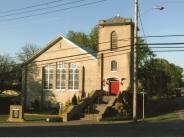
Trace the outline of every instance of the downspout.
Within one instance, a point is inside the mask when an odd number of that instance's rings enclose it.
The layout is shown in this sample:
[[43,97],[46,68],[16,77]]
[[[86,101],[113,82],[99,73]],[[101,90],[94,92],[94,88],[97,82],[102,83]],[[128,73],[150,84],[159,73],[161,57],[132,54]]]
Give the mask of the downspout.
[[101,91],[103,91],[103,85],[104,73],[103,74],[104,70],[104,55],[105,54],[101,53]]

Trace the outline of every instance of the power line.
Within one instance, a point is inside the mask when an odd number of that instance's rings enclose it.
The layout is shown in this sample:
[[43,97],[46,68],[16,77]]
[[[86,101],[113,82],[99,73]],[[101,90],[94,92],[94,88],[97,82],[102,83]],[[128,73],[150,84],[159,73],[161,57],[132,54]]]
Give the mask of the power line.
[[[162,48],[160,49],[165,48],[184,48],[184,46],[179,46],[175,47],[177,46],[171,47],[172,46],[168,47],[163,47],[159,46],[161,47],[156,46],[158,47],[151,46],[148,45],[184,45],[184,42],[180,42],[182,43],[155,43],[141,44],[136,44],[140,46],[142,45],[142,46],[146,45],[150,46],[148,48]],[[109,50],[111,49],[105,49],[97,52],[95,51],[96,52],[91,52],[79,54],[68,56],[62,57],[58,57],[61,58],[67,58],[79,56],[92,54],[96,54],[100,52],[104,52]],[[129,47],[132,45],[123,45],[125,46],[120,46],[118,47],[119,49]],[[63,51],[63,49],[59,49],[61,50],[57,50],[46,52],[49,53],[59,51]],[[120,41],[122,41],[122,39],[117,40]],[[104,42],[106,43],[110,43],[110,41],[108,42]],[[140,49],[145,47],[139,47]],[[13,58],[18,58],[16,57],[10,57]],[[64,49],[67,50],[69,49]],[[50,60],[52,60],[51,58]],[[38,60],[37,62],[39,62]]]
[[[182,43],[150,43],[146,44],[148,43],[144,44],[137,44],[140,45],[148,45],[149,47],[150,48],[173,48],[171,47],[150,47],[149,45],[183,45],[184,43],[184,42],[180,42]],[[153,35],[151,36],[145,36],[148,37],[171,37],[180,36],[184,36],[184,35]],[[125,38],[123,39],[119,39],[116,41],[129,41],[127,40],[132,38]],[[50,52],[46,51],[46,53],[50,53],[58,51],[64,51],[62,50],[64,49],[59,49],[61,50],[57,50],[49,51]],[[110,41],[106,41],[104,42],[97,43],[99,44],[110,43]],[[88,54],[94,54],[92,53],[96,54],[97,52],[91,52],[89,53],[85,53]],[[175,48],[182,48],[182,46],[178,47],[172,47]],[[9,57],[12,58],[16,58],[19,56],[14,56],[16,57]],[[132,46],[130,45],[124,45],[127,47],[128,46]],[[109,50],[111,49],[107,49],[103,51]],[[69,48],[65,49],[64,50],[68,50],[68,49]],[[141,38],[143,38],[142,36]],[[119,48],[121,48],[120,46]],[[73,47],[72,49],[74,49]],[[101,51],[97,51],[99,52]]]
[[[87,61],[91,60],[95,60],[93,59],[87,59],[90,57],[84,57],[80,58],[76,58],[58,61],[61,62],[68,63],[74,63]],[[115,53],[106,53],[109,54],[105,56],[104,54],[104,58],[107,58],[116,56],[121,55],[127,54],[131,53],[127,51],[131,49],[129,47],[128,49],[118,50],[120,51],[115,51]],[[165,50],[161,51],[153,51],[156,52],[178,52],[176,51],[180,52],[184,52],[184,50]],[[53,63],[59,62],[57,61],[55,62],[46,63],[42,64],[38,64],[37,66],[42,66],[50,64],[55,64]],[[116,52],[127,52],[125,53],[121,53],[117,54]],[[100,59],[100,57],[97,57],[97,59]]]
[[[174,35],[170,34],[171,35],[155,35],[145,36],[146,38],[151,37],[157,37],[155,38],[160,37],[184,37],[184,35],[182,34],[178,34]],[[144,36],[141,37],[140,35],[140,38],[144,38]]]
[[[175,47],[170,47],[172,46],[168,47],[157,47],[149,46],[149,44],[138,44],[139,46],[144,45],[148,45],[148,48],[184,48],[184,46],[183,46],[177,47],[179,46]],[[63,51],[71,49],[77,49],[77,47],[73,48],[61,49],[57,50],[47,51],[44,53],[52,53],[56,52]],[[150,43],[150,45],[166,45],[166,43],[162,43],[164,44],[160,43],[161,44],[155,43]],[[97,52],[91,52],[91,54],[95,54],[99,52],[101,51],[99,51]],[[173,45],[173,43],[170,44],[169,42],[168,45]],[[179,45],[183,45],[181,44],[183,43],[179,44]],[[117,48],[121,48],[123,47],[119,47]],[[129,45],[127,45],[127,46],[131,46]],[[117,40],[120,41],[122,40]],[[111,49],[106,49],[109,50]],[[107,43],[106,41],[105,43]],[[126,44],[125,46],[126,48]],[[140,46],[139,48],[141,48]],[[177,45],[177,44],[176,43],[176,45]]]
[[[90,53],[85,53],[79,54],[68,56],[60,57],[56,58],[52,59],[54,58],[50,59],[42,60],[33,62],[33,63],[38,62],[52,61],[53,60],[63,59],[75,57],[75,58],[73,59],[69,59],[66,61],[71,60],[73,60],[78,59],[76,57],[81,56],[83,56],[91,54],[96,53],[94,54],[99,53],[97,52],[94,52]],[[113,51],[108,51],[111,49],[107,49],[103,50],[99,51],[99,52],[103,52],[107,51],[108,52],[103,54],[112,54],[112,52],[116,52],[123,51],[126,49]],[[149,47],[152,48],[184,48],[184,46],[182,47]],[[132,45],[124,45],[126,46],[122,46],[118,47],[119,49],[129,47],[129,48],[125,50],[130,50],[130,46]],[[156,45],[159,43],[152,43],[152,45],[156,44]],[[139,47],[140,49],[142,48],[140,47]],[[166,44],[165,42],[164,45]],[[142,45],[141,43],[140,45]],[[154,52],[153,50],[152,52]],[[83,58],[85,57],[81,57]],[[161,43],[160,44],[161,46]]]
[[[87,59],[85,58],[90,58],[88,57],[83,58],[85,57],[81,58],[76,58],[71,60],[62,60],[53,62],[43,63],[45,64],[40,64],[36,65],[39,69],[39,66],[43,67],[44,65],[53,64],[57,62],[60,62],[73,63],[81,62],[93,60],[95,59]],[[161,50],[163,51],[159,50],[158,51],[156,50],[152,52],[160,53],[163,52],[163,53],[168,52],[184,52],[184,50]],[[124,53],[116,54],[107,56],[103,57],[106,58],[116,56],[125,54],[129,54],[131,52],[128,52]],[[129,49],[125,49],[123,50],[118,51],[116,52],[131,50]],[[18,65],[23,65],[21,64],[15,64]],[[73,60],[77,60],[77,61],[71,61]],[[84,60],[80,60],[81,59],[85,59]],[[71,62],[66,62],[69,61]],[[54,66],[56,65],[51,65]],[[99,59],[98,57],[97,59]],[[78,60],[76,59],[80,59]]]
[[151,48],[162,48],[160,49],[164,48],[162,49],[168,48],[168,49],[172,48],[170,49],[175,48],[184,48],[184,46],[178,46],[180,47],[176,46],[178,47],[148,47]]
[[138,8],[138,12],[141,26],[144,38],[145,38],[145,42],[147,43],[146,37],[147,39],[144,29],[142,19],[140,11],[140,8]]
[[[108,51],[111,49],[104,49],[106,50],[102,50],[97,52],[92,52],[86,53],[78,54],[67,56],[60,57],[56,58],[52,59],[54,58],[50,59],[43,60],[37,61],[34,62],[42,62],[52,60],[62,59],[60,58],[64,59],[74,57],[87,55],[94,54],[98,54],[96,53]],[[122,48],[129,47],[132,45],[124,45],[126,46],[119,47],[117,48]],[[111,53],[115,51],[110,51]]]
[[168,1],[160,2],[162,5],[162,3],[167,4],[171,4],[169,3],[174,4],[184,3],[184,1],[183,0],[179,1],[180,0],[176,1],[178,0],[170,1],[166,0]]
[[184,45],[184,43],[183,42],[180,42],[176,43],[154,43],[142,44],[137,44],[140,45]]
[[[38,66],[42,66],[50,64],[55,64],[53,63],[60,62],[71,63],[82,62],[91,60],[95,60],[91,58],[89,60],[89,57],[83,57],[81,58],[76,58],[63,60],[52,62],[41,64],[35,65]],[[131,52],[127,52],[125,51],[130,50],[130,48],[126,49],[117,51],[114,52],[116,53],[105,53],[107,54],[109,54],[105,56],[106,55],[104,54],[104,58],[107,58],[120,55],[127,54]],[[121,52],[124,51],[127,53],[122,53],[118,54],[115,52]],[[100,57],[95,58],[98,59],[100,59]],[[112,54],[112,55],[108,55],[110,54]],[[63,59],[62,57],[61,59]]]
[[[81,57],[69,59],[66,59],[62,57],[57,58],[53,59],[43,60],[40,62],[49,61],[55,60],[57,61],[41,64],[39,63],[37,66],[39,65],[40,66],[51,64],[58,62],[66,62],[70,63],[81,62],[91,60],[95,60],[93,59],[88,56],[89,57],[85,56],[87,57]],[[130,53],[130,47],[125,49],[113,51],[113,54],[112,51],[110,51],[106,53],[104,53],[104,57],[111,57],[119,55],[122,55],[122,53],[121,54],[117,54],[117,52],[125,52],[127,53],[123,53],[123,54],[127,54]],[[175,49],[171,50],[155,50],[151,52],[157,52],[155,53],[162,52],[184,52],[184,50],[180,50]],[[78,56],[82,56],[81,54],[76,55]],[[89,53],[85,53],[85,55],[82,55],[84,56]],[[98,59],[99,59],[99,57],[95,58]],[[70,56],[73,57],[75,56]],[[34,63],[36,62],[31,62]],[[164,46],[163,48],[165,48]],[[184,48],[183,46],[182,48]],[[19,63],[18,65],[20,65]],[[61,61],[58,61],[59,60]]]
[[85,0],[76,0],[78,1],[73,1],[64,3],[57,5],[47,7],[35,9],[25,11],[21,12],[15,12],[10,14],[0,15],[0,18],[5,17],[7,17],[17,15],[23,14],[30,13],[42,10],[46,10],[59,7],[63,6],[70,5],[84,1],[87,1]]
[[154,50],[156,51],[152,51],[157,53],[160,52],[184,52],[184,50]]
[[12,18],[11,18],[0,20],[0,22],[10,21],[22,19],[36,16],[44,15],[58,12],[72,9],[86,6],[91,5],[97,4],[100,3],[107,1],[108,0],[98,0],[100,1],[91,2],[79,5],[69,7],[61,9],[54,10],[40,13],[36,14],[26,15],[28,16],[23,16]]
[[4,11],[0,11],[0,14],[5,13],[13,12],[17,11],[26,10],[32,8],[43,6],[47,6],[47,5],[59,2],[64,1],[66,0],[56,0],[54,1],[43,3],[38,4],[24,7],[20,8],[13,9]]

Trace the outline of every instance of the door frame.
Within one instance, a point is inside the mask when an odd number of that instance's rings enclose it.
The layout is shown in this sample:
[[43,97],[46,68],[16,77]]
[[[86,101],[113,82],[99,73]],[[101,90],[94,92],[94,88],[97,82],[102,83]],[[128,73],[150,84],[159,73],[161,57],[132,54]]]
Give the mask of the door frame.
[[[113,94],[111,92],[111,82],[118,82],[119,84],[119,90],[120,88],[120,80],[117,78],[110,78],[106,79],[109,81],[109,94]],[[118,93],[119,93],[119,92],[118,91]]]

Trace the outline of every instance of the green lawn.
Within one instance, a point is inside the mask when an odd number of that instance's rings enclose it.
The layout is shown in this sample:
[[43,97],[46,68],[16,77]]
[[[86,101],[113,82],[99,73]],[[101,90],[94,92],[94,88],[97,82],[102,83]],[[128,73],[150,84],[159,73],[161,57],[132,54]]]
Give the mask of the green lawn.
[[147,118],[144,120],[151,121],[156,121],[169,120],[175,120],[180,119],[180,118],[177,112],[171,112],[173,113],[169,113],[157,116]]
[[[56,115],[49,115],[35,114],[25,114],[24,117],[26,123],[30,123],[28,122],[32,123],[35,122],[39,123],[37,122],[43,122],[41,123],[46,122],[46,118],[58,118],[58,116]],[[11,122],[7,122],[9,115],[0,115],[0,123],[9,123]]]
[[[34,114],[25,114],[24,117],[26,123],[37,123],[41,122],[39,123],[43,123],[45,122],[46,124],[46,118],[58,118],[58,116],[56,115],[50,115]],[[179,119],[179,117],[178,113],[174,112],[170,113],[169,113],[157,116],[146,118],[144,119],[147,121],[161,121],[166,120],[164,121],[168,120],[166,121],[171,120],[175,120]],[[0,123],[10,123],[12,122],[7,122],[8,116],[9,115],[0,115]],[[108,118],[106,121],[108,120],[109,122]],[[111,122],[113,119],[111,120],[110,118]],[[116,120],[115,118],[114,122]]]

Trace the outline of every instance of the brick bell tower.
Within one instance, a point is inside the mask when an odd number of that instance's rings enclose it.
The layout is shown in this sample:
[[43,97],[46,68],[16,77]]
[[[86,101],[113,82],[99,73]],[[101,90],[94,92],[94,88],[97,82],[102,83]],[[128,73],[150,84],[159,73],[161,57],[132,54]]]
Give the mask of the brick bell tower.
[[131,67],[130,66],[130,60],[131,56],[130,52],[131,50],[131,46],[133,43],[133,24],[132,20],[128,18],[124,18],[120,16],[116,16],[107,20],[100,20],[98,25],[99,29],[99,33],[98,38],[99,36],[98,55],[98,60],[99,88],[104,91],[106,91],[112,94],[116,94],[124,90],[127,90],[130,86],[130,71]]

